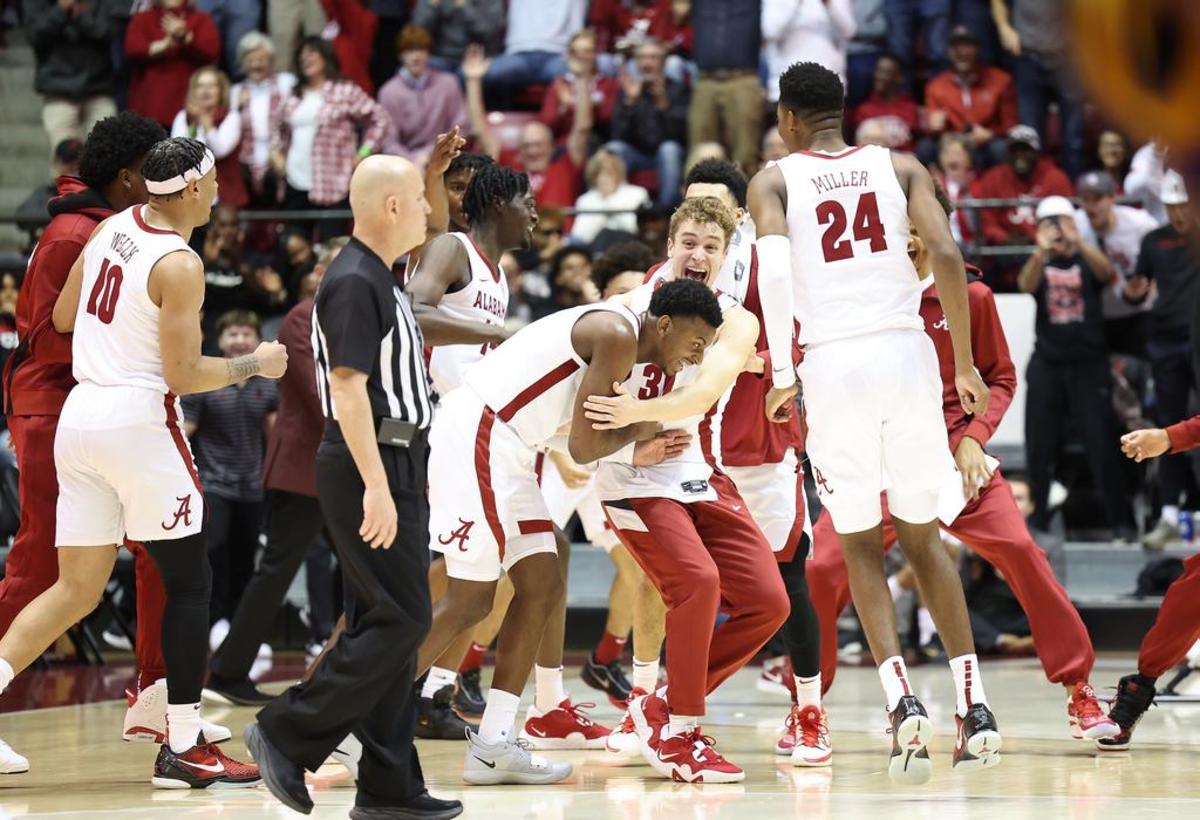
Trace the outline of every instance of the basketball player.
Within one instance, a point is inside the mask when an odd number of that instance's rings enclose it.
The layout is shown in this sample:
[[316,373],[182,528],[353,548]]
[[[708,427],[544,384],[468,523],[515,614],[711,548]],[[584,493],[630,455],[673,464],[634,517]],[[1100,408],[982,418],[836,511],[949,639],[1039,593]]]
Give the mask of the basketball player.
[[624,380],[637,362],[651,362],[671,374],[701,359],[721,320],[713,295],[701,285],[679,283],[662,289],[642,315],[614,303],[598,303],[560,311],[522,329],[464,376],[463,385],[445,398],[431,431],[430,500],[430,535],[443,545],[450,582],[447,594],[435,607],[432,631],[422,648],[420,667],[425,669],[456,636],[482,619],[491,608],[501,569],[509,574],[516,592],[501,630],[496,669],[478,734],[470,732],[463,779],[474,784],[559,782],[571,773],[571,765],[536,758],[509,737],[548,617],[564,593],[551,521],[537,485],[534,464],[537,450],[569,425],[566,447],[574,461],[586,464],[656,432],[650,424],[612,431],[594,430],[583,418],[583,398],[594,393],[610,394],[612,383]]
[[[1101,708],[1088,681],[1095,655],[1087,630],[1041,549],[1031,536],[1004,475],[988,466],[983,449],[1010,405],[1016,386],[1016,375],[991,291],[979,278],[977,268],[967,266],[972,345],[977,368],[991,393],[987,413],[975,418],[965,415],[953,385],[954,360],[945,318],[929,268],[928,253],[915,230],[910,236],[910,254],[925,283],[920,310],[926,333],[933,340],[943,378],[943,412],[957,467],[965,482],[964,494],[969,500],[957,517],[940,526],[1001,571],[1028,617],[1047,678],[1066,687],[1068,723],[1075,738],[1093,740],[1115,736],[1120,730]],[[809,571],[813,599],[821,624],[821,664],[825,691],[831,686],[837,668],[837,618],[851,598],[845,563],[829,514],[821,513],[815,528],[815,555]],[[886,516],[884,539],[887,549],[895,544],[895,529]],[[948,217],[953,207],[940,189],[936,192]]]
[[[587,416],[599,429],[627,429],[628,424],[664,422],[685,429],[693,436],[684,452],[657,465],[641,466],[634,451],[601,461],[596,484],[610,522],[666,602],[668,688],[632,699],[628,709],[644,759],[662,776],[687,782],[736,782],[745,779],[744,771],[721,756],[699,728],[707,695],[754,656],[787,618],[788,598],[768,544],[731,480],[718,469],[721,439],[719,406],[750,359],[762,367],[754,347],[760,331],[757,319],[731,296],[719,293],[723,322],[716,341],[701,365],[676,377],[650,366],[637,367],[613,400],[591,395],[585,405]],[[686,199],[671,218],[667,260],[642,286],[624,297],[636,312],[656,288],[678,279],[700,281],[711,287],[718,275],[735,228],[733,213],[713,197]],[[732,615],[713,632],[721,601]]]
[[162,637],[168,683],[168,735],[156,761],[152,783],[163,788],[247,787],[259,782],[258,768],[229,759],[202,735],[199,707],[207,650],[207,621],[210,572],[202,528],[204,504],[191,453],[181,429],[178,394],[208,391],[258,375],[278,379],[286,368],[286,350],[276,343],[262,343],[253,354],[232,359],[202,357],[199,316],[205,291],[201,261],[186,243],[193,230],[207,222],[217,191],[214,156],[201,142],[179,137],[158,143],[147,153],[142,169],[150,202],[133,206],[102,222],[73,267],[52,314],[56,331],[71,332],[74,386],[63,408],[55,441],[55,461],[60,483],[57,523],[60,568],[59,581],[22,611],[0,643],[0,690],[52,641],[93,607],[109,577],[123,535],[142,541],[158,567],[167,592]]
[[842,541],[855,601],[883,683],[893,731],[890,776],[900,783],[922,783],[932,775],[926,745],[932,729],[926,711],[912,692],[899,651],[893,606],[883,571],[880,492],[886,490],[899,537],[951,659],[955,682],[958,732],[953,765],[974,768],[997,764],[1001,739],[984,693],[961,583],[940,542],[937,519],[939,489],[955,474],[941,412],[942,385],[935,352],[919,317],[920,287],[907,247],[910,219],[925,243],[955,352],[955,387],[967,413],[984,416],[989,392],[973,366],[963,263],[927,171],[913,158],[876,146],[847,147],[842,138],[844,90],[838,75],[815,63],[797,63],[780,78],[779,130],[791,154],[754,177],[748,200],[758,232],[759,281],[773,372],[765,409],[770,418],[786,419],[796,393],[795,372],[788,361],[794,317],[806,355],[800,369],[808,428],[807,447],[821,499]]

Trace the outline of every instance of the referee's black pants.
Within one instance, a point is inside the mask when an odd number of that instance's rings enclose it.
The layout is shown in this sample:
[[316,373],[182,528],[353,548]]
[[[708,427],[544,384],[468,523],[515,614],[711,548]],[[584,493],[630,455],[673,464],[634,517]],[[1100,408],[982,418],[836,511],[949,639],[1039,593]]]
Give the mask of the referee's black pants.
[[294,577],[319,535],[323,524],[318,498],[277,490],[267,492],[267,541],[253,575],[241,596],[227,636],[215,653],[210,663],[211,673],[222,680],[241,681],[248,677],[260,645],[268,638],[278,610]]
[[346,629],[308,682],[295,685],[257,714],[264,735],[288,758],[314,772],[347,734],[353,732],[363,744],[356,803],[361,806],[390,806],[408,802],[426,789],[414,742],[416,703],[413,691],[418,649],[431,625],[431,601],[428,586],[427,438],[419,437],[409,448],[379,447],[398,515],[398,535],[390,549],[371,549],[357,534],[362,523],[364,484],[345,443],[325,439],[317,452],[316,477],[321,509],[341,565],[347,590]]

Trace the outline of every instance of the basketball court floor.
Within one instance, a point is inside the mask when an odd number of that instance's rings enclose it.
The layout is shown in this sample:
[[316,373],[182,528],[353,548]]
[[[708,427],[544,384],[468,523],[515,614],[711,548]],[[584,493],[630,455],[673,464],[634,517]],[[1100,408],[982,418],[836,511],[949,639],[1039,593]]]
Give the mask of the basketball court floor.
[[[463,744],[420,741],[422,761],[431,791],[463,800],[467,817],[561,820],[678,820],[902,817],[906,820],[965,818],[1068,818],[1072,820],[1155,817],[1180,819],[1200,817],[1200,778],[1196,777],[1200,737],[1200,703],[1163,705],[1151,709],[1138,729],[1134,751],[1102,754],[1091,744],[1070,739],[1066,721],[1064,689],[1047,683],[1036,660],[987,663],[985,684],[1004,736],[1004,755],[999,767],[967,775],[949,768],[954,735],[952,681],[945,664],[912,668],[912,678],[939,731],[931,750],[936,770],[932,782],[918,788],[897,788],[886,777],[888,743],[877,675],[872,668],[842,668],[828,702],[836,757],[832,770],[797,769],[775,759],[771,750],[787,701],[755,690],[757,670],[745,669],[714,695],[704,728],[718,739],[718,748],[748,771],[745,783],[733,785],[678,785],[656,778],[646,765],[614,766],[604,752],[551,753],[574,761],[577,769],[568,783],[553,787],[465,787],[460,780]],[[32,761],[29,774],[0,776],[0,820],[19,817],[92,818],[281,818],[298,816],[276,802],[264,788],[219,792],[164,791],[151,788],[148,781],[157,746],[118,741],[125,703],[109,702],[0,714],[0,735]],[[346,771],[332,763],[309,779],[318,818],[345,818],[355,796]],[[206,704],[206,715],[235,729],[226,751],[244,758],[240,728],[253,717],[252,709],[217,710]],[[1100,660],[1092,681],[1103,693],[1132,668],[1132,656]],[[568,672],[568,690],[577,701],[593,701],[592,693]],[[615,723],[617,711],[606,703],[592,711],[599,721]]]

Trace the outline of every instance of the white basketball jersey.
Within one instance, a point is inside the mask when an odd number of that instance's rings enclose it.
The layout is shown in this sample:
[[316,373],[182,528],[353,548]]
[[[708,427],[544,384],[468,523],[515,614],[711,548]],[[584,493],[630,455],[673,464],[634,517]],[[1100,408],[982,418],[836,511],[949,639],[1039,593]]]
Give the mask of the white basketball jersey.
[[[468,234],[455,232],[447,235],[457,238],[465,248],[469,261],[470,280],[465,286],[455,292],[447,292],[438,303],[438,308],[457,318],[500,326],[504,324],[509,298],[508,284],[503,270],[486,259]],[[496,346],[483,344],[433,346],[429,360],[429,371],[435,391],[444,396],[461,383],[464,369],[478,361]]]
[[755,226],[750,217],[746,216],[736,229],[728,245],[725,260],[713,285],[719,292],[730,295],[740,303],[744,303],[750,282],[756,232]]
[[142,387],[166,393],[159,342],[159,308],[148,296],[148,278],[155,264],[167,254],[179,251],[195,254],[179,234],[147,225],[143,215],[144,206],[138,205],[110,217],[85,247],[82,288],[76,316],[72,342],[73,376],[78,383],[112,387]]
[[787,197],[786,217],[790,235],[795,317],[800,323],[800,344],[810,345],[892,329],[924,330],[919,309],[922,288],[907,252],[909,234],[908,201],[896,176],[889,149],[869,145],[849,148],[837,155],[798,151],[776,162],[786,181]]
[[558,430],[572,420],[576,395],[588,364],[577,355],[571,340],[572,331],[577,321],[587,313],[598,311],[613,312],[624,318],[636,332],[640,331],[641,318],[622,304],[603,302],[559,311],[523,328],[488,355],[486,364],[469,368],[463,378],[463,383],[477,394],[499,419],[513,429],[527,446],[536,448],[548,442]]

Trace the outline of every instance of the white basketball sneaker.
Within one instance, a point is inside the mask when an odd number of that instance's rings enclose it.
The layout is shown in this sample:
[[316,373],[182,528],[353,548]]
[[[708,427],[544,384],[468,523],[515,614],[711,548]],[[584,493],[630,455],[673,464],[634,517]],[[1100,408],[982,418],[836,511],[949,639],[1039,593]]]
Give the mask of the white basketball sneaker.
[[28,759],[18,753],[10,747],[7,743],[0,739],[0,774],[16,774],[28,772],[30,767]]
[[339,743],[332,753],[332,757],[347,769],[357,782],[359,763],[361,759],[363,750],[361,741],[351,733]]
[[530,753],[524,741],[503,740],[493,744],[484,743],[474,731],[467,730],[468,746],[465,756],[463,777],[468,784],[479,785],[517,784],[522,785],[545,785],[559,782],[570,776],[573,767],[569,762],[551,761]]
[[[151,686],[147,687],[136,695],[130,690],[125,691],[128,707],[124,721],[122,739],[126,741],[147,741],[161,744],[166,742],[167,734],[167,689],[165,679],[159,679]],[[231,731],[226,727],[211,723],[202,719],[201,726],[205,741],[209,743],[220,743],[231,739]]]

